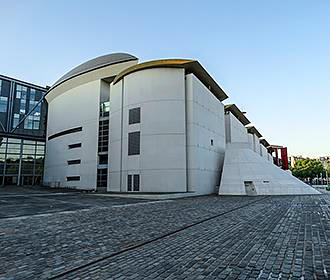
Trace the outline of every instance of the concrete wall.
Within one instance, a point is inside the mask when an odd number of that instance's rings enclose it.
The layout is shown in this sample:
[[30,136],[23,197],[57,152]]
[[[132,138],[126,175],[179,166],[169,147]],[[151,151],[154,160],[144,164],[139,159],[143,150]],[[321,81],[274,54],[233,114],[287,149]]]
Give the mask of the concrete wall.
[[[75,88],[73,88],[51,100],[48,107],[48,115],[47,138],[52,135],[68,129],[82,126],[82,131],[61,136],[47,141],[46,146],[44,181],[49,184],[64,187],[72,187],[80,189],[96,189],[96,183],[97,150],[98,132],[99,107],[100,89],[100,80],[81,85]],[[66,182],[66,176],[80,176],[80,181],[76,181]],[[73,165],[68,165],[67,160],[81,159],[81,164]],[[82,143],[82,147],[68,150],[68,144]]]
[[[110,104],[110,133],[109,159],[110,165],[108,191],[127,191],[127,174],[140,174],[140,192],[183,192],[187,191],[186,174],[186,137],[185,114],[185,98],[184,69],[158,68],[143,70],[129,74],[116,84],[111,86]],[[140,131],[140,155],[128,156],[128,132]],[[128,125],[128,119],[129,109],[141,107],[141,124]]]
[[186,76],[186,98],[187,132],[187,151],[188,185],[188,191],[196,192],[201,194],[214,193],[219,183],[224,158],[225,146],[224,111],[224,106],[192,73]]
[[225,115],[226,138],[226,143],[244,143],[248,142],[248,135],[247,130],[243,124],[230,112],[227,112]]
[[261,156],[268,160],[268,152],[266,148],[266,147],[261,144],[260,145],[260,150]]

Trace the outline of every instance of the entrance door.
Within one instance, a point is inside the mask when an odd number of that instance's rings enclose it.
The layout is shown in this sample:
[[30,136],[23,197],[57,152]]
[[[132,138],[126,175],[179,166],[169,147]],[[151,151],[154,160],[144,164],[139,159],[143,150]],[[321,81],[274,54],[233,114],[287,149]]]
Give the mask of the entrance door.
[[250,196],[254,196],[257,195],[257,192],[254,184],[253,181],[244,181],[245,191],[246,195]]

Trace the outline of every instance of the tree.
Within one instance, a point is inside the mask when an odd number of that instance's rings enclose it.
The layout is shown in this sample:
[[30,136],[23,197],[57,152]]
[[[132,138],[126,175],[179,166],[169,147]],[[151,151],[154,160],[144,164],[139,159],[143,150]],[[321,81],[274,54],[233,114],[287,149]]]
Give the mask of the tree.
[[325,174],[325,170],[322,164],[319,160],[313,159],[305,159],[301,160],[297,160],[293,168],[292,169],[292,174],[297,177],[303,179],[308,179],[311,184],[313,179],[321,174]]

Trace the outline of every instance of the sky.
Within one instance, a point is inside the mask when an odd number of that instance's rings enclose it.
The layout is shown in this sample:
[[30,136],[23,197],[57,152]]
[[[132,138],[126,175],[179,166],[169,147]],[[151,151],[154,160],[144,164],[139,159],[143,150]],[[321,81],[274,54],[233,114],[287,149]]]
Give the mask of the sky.
[[198,60],[225,91],[229,97],[224,103],[236,103],[260,132],[272,144],[288,146],[289,155],[301,155],[311,157],[330,156],[330,0],[309,1],[301,0],[263,0],[199,1],[195,0],[137,1],[92,1],[76,0],[36,1],[0,0],[0,74],[5,75],[40,85],[52,85],[57,79],[77,65],[98,56],[115,52],[125,52],[135,55],[141,62],[154,59],[167,58],[189,58]]

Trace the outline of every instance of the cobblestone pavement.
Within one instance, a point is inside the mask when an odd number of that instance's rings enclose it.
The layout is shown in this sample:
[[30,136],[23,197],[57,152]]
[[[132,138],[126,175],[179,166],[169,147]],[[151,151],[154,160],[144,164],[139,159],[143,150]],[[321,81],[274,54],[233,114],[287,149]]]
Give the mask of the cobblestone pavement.
[[[0,219],[0,279],[47,279],[66,272],[61,278],[66,279],[327,279],[330,272],[330,214],[330,196],[326,195],[313,196],[253,197],[224,197],[212,196],[153,202],[136,202],[129,204],[111,204],[111,198],[97,197],[98,202],[95,207],[49,214]],[[194,223],[199,223],[173,234],[169,234]],[[152,240],[152,242],[130,249],[132,246]],[[96,196],[80,194],[81,198],[85,196],[92,200]],[[222,213],[223,215],[201,222],[206,219]],[[109,258],[114,252],[118,254]],[[66,200],[64,195],[60,200]]]

